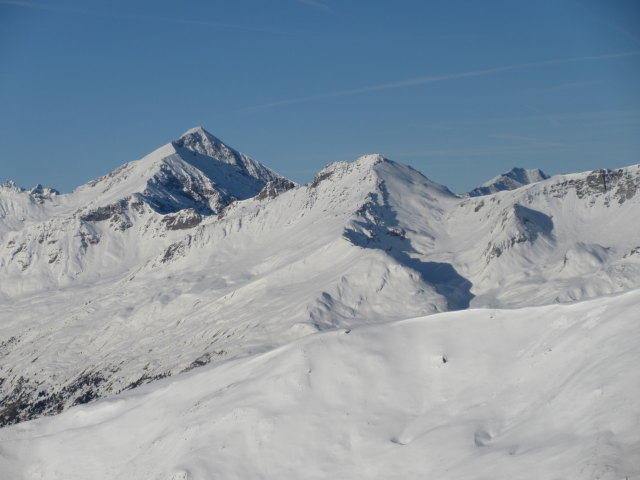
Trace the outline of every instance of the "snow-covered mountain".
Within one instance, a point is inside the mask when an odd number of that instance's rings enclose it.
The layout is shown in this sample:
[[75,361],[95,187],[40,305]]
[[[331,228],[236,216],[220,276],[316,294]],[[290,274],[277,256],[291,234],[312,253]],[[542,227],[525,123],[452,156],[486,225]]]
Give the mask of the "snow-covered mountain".
[[70,285],[98,281],[106,276],[123,275],[140,262],[146,261],[154,233],[190,228],[201,222],[204,216],[217,215],[232,202],[256,196],[271,182],[292,187],[292,183],[257,162],[225,145],[199,126],[188,131],[177,140],[161,147],[140,160],[128,163],[108,174],[79,187],[70,194],[60,195],[41,188],[28,191],[20,189],[9,183],[0,190],[0,240],[5,242],[8,255],[0,257],[0,269],[4,280],[0,286],[0,296],[12,297]]
[[116,205],[124,200],[134,199],[147,205],[154,211],[161,214],[172,213],[190,208],[201,214],[217,213],[231,202],[252,197],[258,194],[267,183],[283,178],[259,163],[227,146],[215,137],[200,127],[196,127],[183,134],[179,139],[160,148],[140,160],[126,164],[113,172],[78,188],[69,196],[68,203],[86,208],[84,214],[91,220],[109,216],[109,209],[120,209]]
[[640,287],[640,166],[554,177],[511,190],[478,197],[458,196],[411,168],[374,155],[326,166],[309,184],[298,186],[228,147],[202,129],[192,129],[176,141],[66,195],[30,193],[9,185],[0,191],[0,359],[0,421],[6,424],[51,413],[214,362],[263,352],[310,333],[476,307],[516,307],[578,300]]
[[77,406],[59,415],[0,429],[0,471],[9,479],[155,479],[264,478],[435,479],[468,480],[483,478],[537,480],[542,479],[611,480],[636,478],[640,468],[640,432],[637,425],[640,376],[636,367],[640,361],[638,309],[640,290],[581,303],[510,310],[468,310],[309,336],[272,351],[202,368],[88,405]]
[[510,191],[464,200],[448,215],[447,224],[457,243],[450,261],[474,284],[474,306],[520,306],[572,301],[636,288],[640,276],[640,164],[624,168],[557,176]]
[[513,190],[522,186],[546,180],[550,177],[540,169],[526,169],[515,167],[509,171],[497,176],[480,186],[468,192],[468,196],[476,196],[487,195],[501,191],[508,190]]
[[205,215],[216,214],[231,202],[256,196],[269,181],[283,180],[281,176],[246,156],[232,149],[198,126],[188,131],[177,140],[161,147],[143,158],[123,165],[114,171],[79,187],[70,194],[61,195],[53,189],[46,189],[39,185],[31,190],[21,189],[10,181],[0,187],[0,205],[3,221],[20,220],[17,224],[4,227],[2,232],[24,229],[31,221],[45,217],[52,220],[72,216],[85,221],[97,221],[110,220],[123,230],[130,227],[128,217],[132,211],[141,213],[145,208],[160,214],[172,213],[189,209]]

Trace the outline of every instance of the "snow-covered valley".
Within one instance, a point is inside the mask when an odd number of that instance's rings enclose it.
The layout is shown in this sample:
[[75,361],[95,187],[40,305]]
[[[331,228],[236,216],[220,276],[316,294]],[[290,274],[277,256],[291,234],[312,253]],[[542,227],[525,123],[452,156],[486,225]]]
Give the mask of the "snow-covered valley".
[[45,415],[59,415],[0,429],[0,470],[12,478],[296,478],[304,477],[425,478],[510,478],[631,478],[639,472],[636,398],[640,382],[636,372],[640,275],[640,165],[549,177],[541,171],[513,169],[465,195],[457,195],[411,168],[376,155],[328,165],[309,184],[297,185],[228,146],[199,127],[148,155],[65,195],[40,186],[28,191],[10,183],[0,186],[0,423],[9,425]]

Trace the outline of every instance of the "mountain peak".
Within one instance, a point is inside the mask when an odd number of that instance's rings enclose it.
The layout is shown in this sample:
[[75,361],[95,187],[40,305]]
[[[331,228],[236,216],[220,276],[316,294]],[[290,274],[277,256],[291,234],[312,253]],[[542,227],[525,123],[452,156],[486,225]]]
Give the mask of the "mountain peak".
[[523,184],[533,183],[547,179],[550,176],[548,175],[540,169],[526,169],[519,167],[515,167],[508,171],[504,173],[497,178],[505,177],[510,178]]
[[177,150],[184,149],[189,151],[193,154],[197,154],[205,156],[227,164],[236,166],[245,174],[265,184],[270,181],[278,179],[282,177],[266,167],[243,154],[228,146],[201,126],[197,126],[188,130],[175,141],[171,143]]
[[355,161],[339,161],[328,164],[315,175],[312,185],[315,186],[321,181],[330,177],[337,178],[343,178],[349,175],[360,175],[372,171],[376,165],[386,162],[393,163],[379,154],[369,154],[358,157]]
[[195,139],[206,142],[222,144],[224,143],[204,128],[205,127],[200,126],[196,126],[191,128],[182,134],[176,142],[185,141]]
[[[200,126],[197,126],[188,130],[184,133],[173,143],[178,146],[185,148],[193,152],[220,159],[234,158],[237,152],[226,145],[216,137]],[[236,163],[234,162],[226,162],[229,163]],[[219,158],[221,156],[224,158]]]
[[212,136],[204,127],[200,126],[196,126],[191,128],[181,135],[180,138],[193,134],[198,134],[203,135]]
[[539,169],[526,169],[519,167],[515,167],[510,170],[499,175],[478,187],[472,190],[467,194],[470,196],[481,196],[507,190],[513,190],[522,186],[538,182],[550,178],[546,173]]
[[354,161],[359,164],[374,165],[384,162],[390,162],[390,160],[379,154],[364,154]]
[[91,203],[93,208],[115,205],[133,195],[143,200],[156,212],[166,214],[190,208],[202,215],[217,213],[231,202],[250,198],[260,193],[268,182],[284,178],[258,162],[226,145],[202,127],[194,127],[183,134],[177,139],[155,150],[141,159],[124,165],[115,170],[76,189],[78,202],[83,205]]
[[20,192],[24,191],[24,189],[20,187],[12,180],[8,180],[1,184],[0,183],[0,188],[5,190],[7,191],[16,192]]

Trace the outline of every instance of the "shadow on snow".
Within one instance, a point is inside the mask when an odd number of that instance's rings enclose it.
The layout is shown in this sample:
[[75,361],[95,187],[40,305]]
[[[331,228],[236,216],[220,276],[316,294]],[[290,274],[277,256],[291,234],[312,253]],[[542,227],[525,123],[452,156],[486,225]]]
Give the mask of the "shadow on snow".
[[474,296],[471,292],[472,283],[467,279],[459,274],[451,264],[439,262],[425,261],[410,255],[419,253],[413,247],[400,226],[396,214],[388,203],[388,193],[383,181],[378,186],[382,195],[375,193],[370,193],[370,200],[358,210],[361,220],[354,222],[354,228],[345,229],[343,235],[353,244],[359,247],[384,250],[399,263],[419,273],[423,281],[433,287],[435,291],[446,299],[448,306],[448,310],[460,310],[469,308],[470,302]]

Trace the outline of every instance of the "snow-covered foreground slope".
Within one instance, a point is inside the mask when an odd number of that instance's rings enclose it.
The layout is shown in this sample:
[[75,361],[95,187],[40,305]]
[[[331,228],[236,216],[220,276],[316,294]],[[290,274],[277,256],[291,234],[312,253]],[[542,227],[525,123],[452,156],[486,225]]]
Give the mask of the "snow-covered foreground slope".
[[74,407],[58,415],[0,429],[0,477],[15,479],[124,479],[297,478],[578,479],[632,479],[640,473],[640,371],[640,320],[638,312],[640,290],[581,303],[510,310],[468,310],[366,327],[315,334],[269,352],[202,368],[91,404]]

